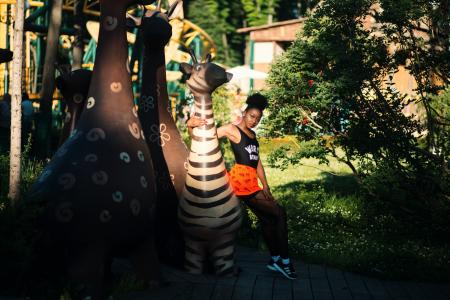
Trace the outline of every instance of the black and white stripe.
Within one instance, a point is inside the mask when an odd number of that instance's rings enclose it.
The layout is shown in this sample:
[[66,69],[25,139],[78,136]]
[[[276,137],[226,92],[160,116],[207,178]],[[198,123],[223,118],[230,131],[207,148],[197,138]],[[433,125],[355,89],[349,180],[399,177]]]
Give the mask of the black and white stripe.
[[239,200],[233,193],[226,171],[216,132],[210,95],[196,97],[195,108],[195,115],[207,120],[207,125],[193,129],[191,148],[188,161],[188,172],[182,198],[179,205],[178,214],[181,227],[185,235],[186,249],[185,266],[190,272],[199,274],[203,272],[205,261],[211,261],[218,275],[232,275],[234,268],[234,243],[235,235],[241,224],[241,209]]

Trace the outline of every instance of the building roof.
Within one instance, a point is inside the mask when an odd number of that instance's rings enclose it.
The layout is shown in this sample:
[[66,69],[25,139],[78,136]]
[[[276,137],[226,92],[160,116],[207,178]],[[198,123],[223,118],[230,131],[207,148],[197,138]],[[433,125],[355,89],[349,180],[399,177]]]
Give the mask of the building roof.
[[307,19],[305,18],[298,18],[300,19],[295,19],[277,22],[269,24],[264,25],[256,26],[241,28],[236,31],[239,33],[243,33],[255,31],[268,29],[276,27],[284,26],[298,23],[302,23]]
[[300,18],[298,19],[288,20],[265,25],[249,27],[238,29],[237,32],[249,34],[250,40],[257,42],[291,42],[295,40],[297,32],[301,29],[306,18]]

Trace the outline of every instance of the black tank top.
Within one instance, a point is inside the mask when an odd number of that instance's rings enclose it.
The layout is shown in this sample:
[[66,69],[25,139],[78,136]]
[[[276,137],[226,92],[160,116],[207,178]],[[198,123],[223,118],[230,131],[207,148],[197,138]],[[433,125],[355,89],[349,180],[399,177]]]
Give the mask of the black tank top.
[[236,126],[240,132],[241,138],[239,143],[235,143],[230,140],[231,147],[234,154],[236,163],[244,165],[249,166],[256,169],[259,161],[259,144],[257,140],[255,134],[255,138],[250,138],[243,130]]

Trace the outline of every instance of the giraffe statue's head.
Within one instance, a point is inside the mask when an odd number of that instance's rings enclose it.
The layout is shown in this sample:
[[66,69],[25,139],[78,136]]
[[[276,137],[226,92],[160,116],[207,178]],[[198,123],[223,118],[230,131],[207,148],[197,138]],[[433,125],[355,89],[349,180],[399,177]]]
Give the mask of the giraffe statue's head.
[[60,70],[61,75],[56,78],[55,82],[56,86],[61,92],[65,101],[69,104],[78,104],[82,105],[84,102],[88,93],[91,80],[92,71],[84,69],[77,69],[77,70],[65,72]]
[[127,25],[130,27],[141,27],[143,42],[147,48],[154,48],[159,49],[164,47],[169,41],[172,35],[172,28],[169,22],[174,16],[175,10],[179,4],[182,4],[182,0],[175,1],[164,13],[161,8],[161,0],[159,0],[155,9],[153,10],[146,10],[144,7],[144,13],[142,17],[135,17],[127,13]]
[[3,63],[11,61],[13,58],[13,52],[7,49],[1,49],[0,47],[0,63]]
[[211,93],[217,88],[223,84],[231,80],[232,74],[225,71],[225,69],[211,62],[212,58],[211,54],[208,54],[206,60],[202,63],[197,61],[196,57],[192,50],[190,50],[191,58],[192,56],[193,65],[186,63],[181,63],[180,68],[181,72],[188,78],[186,82],[190,89],[194,93]]
[[103,5],[107,4],[108,5],[114,5],[114,6],[123,8],[124,7],[126,8],[136,4],[139,5],[149,5],[156,1],[157,0],[104,0],[99,2],[103,2]]

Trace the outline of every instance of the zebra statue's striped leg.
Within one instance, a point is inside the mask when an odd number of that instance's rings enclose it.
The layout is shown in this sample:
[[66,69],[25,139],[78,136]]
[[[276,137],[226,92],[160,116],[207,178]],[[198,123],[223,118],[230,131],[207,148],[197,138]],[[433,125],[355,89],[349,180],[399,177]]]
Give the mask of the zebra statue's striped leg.
[[204,269],[205,261],[206,257],[205,242],[196,241],[189,238],[185,236],[185,267],[188,272],[194,274],[202,274]]
[[235,268],[234,261],[235,252],[234,247],[235,249],[234,241],[235,237],[235,233],[231,233],[222,236],[222,238],[213,244],[210,249],[210,255],[216,274],[222,276],[230,276],[234,275]]

